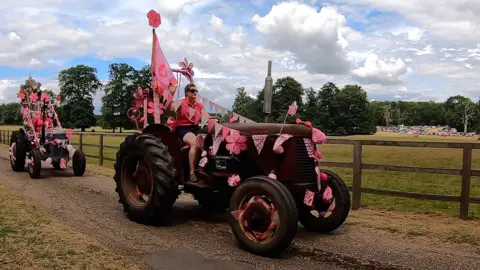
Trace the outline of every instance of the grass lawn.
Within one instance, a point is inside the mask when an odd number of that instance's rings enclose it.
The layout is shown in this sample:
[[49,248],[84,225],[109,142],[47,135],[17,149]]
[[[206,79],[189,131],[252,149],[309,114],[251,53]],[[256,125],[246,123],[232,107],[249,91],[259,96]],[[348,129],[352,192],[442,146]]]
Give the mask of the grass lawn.
[[127,260],[126,258],[112,252],[94,240],[78,232],[74,231],[59,221],[38,211],[33,204],[22,199],[19,195],[0,184],[0,268],[5,269],[146,269]]
[[[453,176],[436,174],[414,173],[362,170],[362,187],[403,191],[418,192],[459,196],[461,189],[461,176]],[[380,164],[461,169],[462,163],[462,149],[448,149],[374,146],[363,146],[363,163]],[[374,195],[362,194],[362,207],[369,207],[419,213],[440,213],[458,217],[459,203],[434,201]],[[420,136],[416,138],[408,134],[402,134],[379,132],[375,135],[367,136],[350,136],[337,138],[354,139],[387,140],[449,142],[478,142],[474,138],[454,137]],[[338,145],[328,144],[328,137],[327,144],[320,146],[325,161],[352,162],[353,158],[353,145]],[[323,167],[338,173],[350,186],[352,183],[352,169]],[[478,177],[472,177],[471,197],[480,197],[480,181]],[[113,137],[104,136],[104,145],[118,147],[124,139],[123,137]],[[472,169],[480,169],[480,150],[473,150]],[[84,144],[98,144],[99,137],[94,135],[84,135]],[[480,218],[480,205],[470,204],[470,215],[476,218]],[[86,154],[98,156],[98,147],[83,147]],[[104,157],[115,158],[116,149],[104,148]],[[113,161],[104,161],[104,166],[113,167]],[[98,159],[88,158],[89,163],[98,164]],[[73,141],[78,143],[78,136],[74,136]],[[93,128],[98,132],[106,132],[98,128]],[[19,127],[7,127],[14,130]],[[0,128],[5,130],[4,126]]]

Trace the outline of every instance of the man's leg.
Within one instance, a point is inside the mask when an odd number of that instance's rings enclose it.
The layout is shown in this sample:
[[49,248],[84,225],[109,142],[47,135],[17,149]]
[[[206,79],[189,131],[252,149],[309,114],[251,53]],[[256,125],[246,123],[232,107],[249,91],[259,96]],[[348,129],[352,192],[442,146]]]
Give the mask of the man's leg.
[[195,134],[191,132],[189,132],[183,137],[183,141],[189,145],[190,145],[189,154],[190,177],[191,181],[196,181],[196,178],[194,174],[196,167],[197,160],[196,160],[198,148],[197,147]]

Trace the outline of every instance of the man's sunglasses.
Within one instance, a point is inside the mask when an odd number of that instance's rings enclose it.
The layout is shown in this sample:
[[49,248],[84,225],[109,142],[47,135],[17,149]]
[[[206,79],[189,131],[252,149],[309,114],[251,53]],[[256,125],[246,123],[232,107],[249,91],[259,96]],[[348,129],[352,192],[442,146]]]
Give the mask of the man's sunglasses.
[[192,93],[196,93],[199,91],[195,89],[189,89],[188,92]]

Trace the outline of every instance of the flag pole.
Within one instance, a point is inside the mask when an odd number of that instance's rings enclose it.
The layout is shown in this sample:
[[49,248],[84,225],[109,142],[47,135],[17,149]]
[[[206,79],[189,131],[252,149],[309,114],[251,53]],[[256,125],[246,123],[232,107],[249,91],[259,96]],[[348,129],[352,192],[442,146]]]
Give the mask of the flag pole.
[[[153,28],[152,31],[153,34],[152,39],[152,57],[151,61],[152,75],[152,87],[154,83],[155,83],[157,74],[155,72],[156,68],[155,63],[155,53],[156,55],[155,47],[156,37],[155,28]],[[159,124],[161,123],[159,105],[160,105],[159,96],[155,88],[153,92],[154,104],[154,122],[155,124]],[[149,109],[147,108],[143,108],[147,110]],[[158,87],[160,87],[159,84]]]

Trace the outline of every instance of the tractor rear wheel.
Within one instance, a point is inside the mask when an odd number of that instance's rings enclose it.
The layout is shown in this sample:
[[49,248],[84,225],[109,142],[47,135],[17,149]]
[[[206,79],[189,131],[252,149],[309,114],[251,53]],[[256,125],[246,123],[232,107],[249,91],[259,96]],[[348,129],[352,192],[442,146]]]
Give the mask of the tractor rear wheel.
[[75,152],[72,158],[72,166],[74,173],[75,176],[83,176],[85,172],[86,168],[86,158],[84,152],[81,150],[75,150]]
[[160,139],[151,134],[136,134],[128,136],[120,146],[120,148],[116,155],[115,172],[116,191],[119,196],[119,201],[130,219],[139,223],[150,224],[162,223],[167,214],[169,214],[179,194],[178,187],[174,177],[175,171],[173,164],[173,160],[168,151],[168,147],[163,144]]
[[298,227],[298,214],[294,199],[288,189],[279,181],[263,176],[255,176],[240,183],[235,189],[231,198],[229,210],[231,214],[230,223],[233,232],[239,243],[253,253],[264,256],[274,257],[280,255],[291,243],[296,234]]
[[18,172],[23,171],[25,166],[25,163],[27,147],[28,142],[21,132],[17,131],[14,131],[11,136],[10,143],[10,161],[12,170]]

